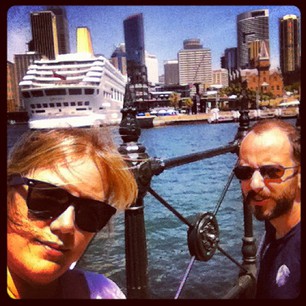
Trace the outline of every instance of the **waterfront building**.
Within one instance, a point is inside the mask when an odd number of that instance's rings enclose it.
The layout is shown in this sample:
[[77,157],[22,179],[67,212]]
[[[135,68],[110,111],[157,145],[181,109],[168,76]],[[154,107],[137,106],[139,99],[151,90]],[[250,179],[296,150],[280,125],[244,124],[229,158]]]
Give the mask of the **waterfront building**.
[[19,97],[17,83],[16,85],[15,66],[13,62],[7,61],[7,112],[15,112],[19,110],[20,103],[19,102]]
[[300,18],[295,15],[286,15],[279,19],[279,36],[280,58],[280,66],[284,79],[285,83],[289,85],[295,82],[299,81],[300,77],[301,55],[301,37]]
[[254,68],[255,69],[247,69],[241,70],[241,77],[242,81],[247,81],[247,88],[260,94],[271,93],[276,97],[283,97],[283,89],[284,87],[283,82],[282,75],[280,70],[276,68],[271,69],[264,74],[259,77],[258,70]]
[[269,14],[267,9],[260,10],[256,10],[239,14],[237,17],[237,50],[238,68],[243,69],[250,68],[248,49],[249,43],[256,40],[269,40]]
[[270,60],[268,48],[265,42],[266,41],[261,41],[259,52],[257,57],[255,60],[255,66],[258,72],[258,89],[260,93],[264,94],[269,92],[270,87],[269,78],[268,80],[269,74],[270,64]]
[[[15,71],[16,83],[18,87],[19,82],[23,79],[24,75],[25,76],[29,66],[36,60],[42,59],[42,55],[36,52],[30,51],[23,54],[15,54],[14,57]],[[22,100],[20,94],[20,90],[17,86],[18,91],[16,99],[17,99],[19,105],[19,109],[24,109],[24,105],[23,98]]]
[[178,60],[168,60],[164,62],[164,71],[165,85],[168,85],[179,84],[179,69]]
[[208,86],[212,83],[212,67],[211,50],[202,46],[199,39],[188,39],[183,42],[184,48],[178,52],[179,76],[179,84],[182,85],[190,84],[192,94],[196,93],[196,90],[193,84],[198,83],[200,92],[204,90]]
[[162,92],[175,92],[179,94],[182,98],[185,97],[190,97],[190,94],[191,90],[189,85],[176,85],[178,84],[166,85],[167,84],[163,85],[156,86],[155,91]]
[[127,75],[127,69],[126,52],[125,45],[124,43],[120,43],[113,52],[110,60],[113,65],[119,70],[120,70],[123,75]]
[[89,28],[85,27],[78,27],[77,30],[77,53],[88,53],[93,55],[94,53],[92,43],[91,36]]
[[212,71],[213,77],[213,84],[217,84],[222,85],[225,87],[229,86],[229,82],[228,71],[227,69],[221,68],[222,69],[214,70]]
[[41,11],[37,12],[30,13],[31,20],[32,38],[32,46],[31,51],[35,51],[45,56],[50,59],[55,59],[59,52],[57,35],[56,18],[55,14],[51,11]]
[[145,54],[144,35],[143,14],[141,13],[139,14],[131,15],[123,21],[124,29],[125,46],[126,50],[127,69],[127,73],[130,83],[130,89],[132,94],[136,100],[147,100],[149,96],[147,73],[147,69],[145,63]]
[[158,60],[156,56],[148,53],[149,52],[145,51],[145,64],[147,68],[147,75],[148,83],[152,86],[153,86],[159,82],[158,75]]
[[256,69],[247,69],[241,70],[241,80],[247,82],[247,88],[257,92],[257,94],[262,96],[266,94],[271,94],[275,97],[282,97],[284,88],[283,87],[283,81],[281,71],[278,69],[270,69],[270,57],[267,45],[266,45],[265,41],[261,41],[260,47],[260,51],[255,62]]
[[47,6],[46,9],[47,11],[51,11],[55,14],[56,18],[57,37],[58,43],[58,50],[59,54],[66,54],[70,53],[70,45],[69,32],[67,16],[65,7],[61,6]]

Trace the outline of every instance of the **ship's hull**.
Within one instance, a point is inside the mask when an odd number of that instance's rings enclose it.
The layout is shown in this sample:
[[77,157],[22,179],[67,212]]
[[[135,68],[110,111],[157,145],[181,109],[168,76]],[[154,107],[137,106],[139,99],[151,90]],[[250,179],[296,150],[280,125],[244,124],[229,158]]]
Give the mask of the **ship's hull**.
[[118,114],[118,118],[111,120],[102,114],[89,114],[91,115],[79,116],[70,116],[52,117],[37,119],[29,119],[28,124],[30,129],[49,129],[69,127],[84,127],[82,128],[91,127],[96,127],[108,125],[114,125],[119,124],[121,120]]
[[[111,99],[107,102],[99,95],[94,94],[89,96],[85,95],[68,95],[55,95],[51,97],[46,96],[42,97],[32,97],[24,100],[29,116],[29,129],[42,129],[66,127],[84,127],[110,125],[120,124],[121,118],[121,110],[123,106],[123,101],[112,101]],[[39,89],[43,92],[47,90]],[[104,90],[101,87],[99,91]],[[61,90],[65,90],[65,88],[61,88]],[[76,88],[82,90],[82,88]]]
[[103,57],[96,58],[76,59],[72,60],[67,54],[63,60],[47,60],[36,61],[34,65],[30,66],[26,76],[20,84],[21,91],[25,107],[29,115],[29,127],[32,129],[43,129],[63,127],[84,127],[119,124],[121,120],[121,110],[123,106],[124,95],[125,91],[126,79],[108,60]]

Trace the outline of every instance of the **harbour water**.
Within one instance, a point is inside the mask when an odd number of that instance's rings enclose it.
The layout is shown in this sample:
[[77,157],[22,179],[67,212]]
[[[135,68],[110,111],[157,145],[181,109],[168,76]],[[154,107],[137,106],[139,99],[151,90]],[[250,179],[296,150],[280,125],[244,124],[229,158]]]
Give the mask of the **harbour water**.
[[[188,227],[148,193],[144,199],[145,207],[144,211],[147,239],[149,289],[151,299],[173,299],[191,258],[188,250],[187,239],[187,233]],[[187,219],[192,220],[197,214],[205,212],[213,212],[237,158],[232,152],[223,155],[166,170],[158,176],[153,177],[151,187]],[[224,124],[206,124],[167,126],[149,129],[143,129],[139,141],[146,147],[148,155],[164,159],[179,156],[222,146],[233,140],[237,132],[238,123],[228,123]],[[124,213],[119,213],[113,220],[110,227],[105,229],[98,233],[79,262],[77,267],[105,274],[117,283],[126,294],[124,232]],[[240,268],[217,250],[215,254],[208,262],[195,261],[180,296],[181,299],[218,299],[228,292],[237,279]],[[242,199],[238,180],[234,178],[216,216],[219,225],[220,235],[220,246],[230,255],[240,263],[242,259],[241,249],[243,234],[243,220]],[[8,150],[16,141],[27,129],[27,125],[13,125],[8,127]],[[258,243],[263,232],[263,224],[254,219],[254,235]],[[117,146],[122,142],[116,127],[111,127]],[[295,124],[295,119],[288,120]]]

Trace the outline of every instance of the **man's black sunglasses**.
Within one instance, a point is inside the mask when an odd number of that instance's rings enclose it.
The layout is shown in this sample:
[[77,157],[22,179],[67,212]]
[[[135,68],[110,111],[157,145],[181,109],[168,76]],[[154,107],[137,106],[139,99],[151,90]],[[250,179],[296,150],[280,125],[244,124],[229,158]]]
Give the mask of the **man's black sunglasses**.
[[[281,179],[285,172],[285,170],[290,169],[298,168],[299,166],[298,165],[290,167],[284,167],[280,165],[265,165],[257,168],[253,168],[249,166],[245,166],[239,165],[234,168],[234,173],[239,180],[247,180],[251,178],[256,170],[259,170],[260,173],[263,178],[272,179]],[[292,177],[297,174],[297,170],[295,172],[284,180],[282,181],[284,181]]]
[[104,202],[86,198],[80,198],[74,196],[64,189],[52,184],[45,182],[27,178],[19,175],[13,175],[8,177],[8,186],[26,185],[29,187],[26,202],[29,212],[37,218],[42,220],[58,218],[70,205],[74,206],[75,210],[75,223],[80,229],[89,232],[97,232],[102,229],[116,212],[115,208]]

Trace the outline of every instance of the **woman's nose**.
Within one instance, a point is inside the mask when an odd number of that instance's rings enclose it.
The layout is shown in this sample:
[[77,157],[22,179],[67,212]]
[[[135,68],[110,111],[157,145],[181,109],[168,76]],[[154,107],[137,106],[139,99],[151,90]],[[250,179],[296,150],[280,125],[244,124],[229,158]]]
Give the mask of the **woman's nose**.
[[66,233],[73,232],[75,229],[75,210],[74,206],[71,205],[60,215],[52,221],[50,225],[50,229],[53,231],[61,231],[62,233]]

